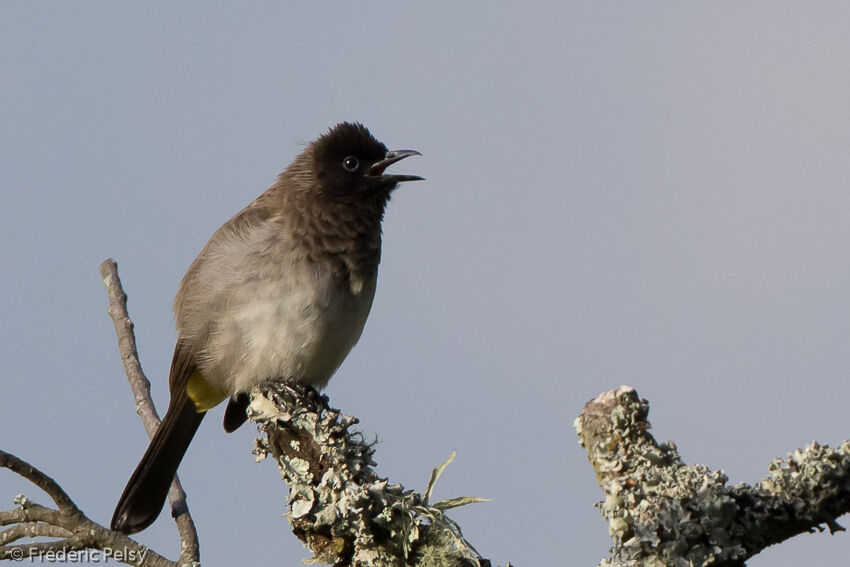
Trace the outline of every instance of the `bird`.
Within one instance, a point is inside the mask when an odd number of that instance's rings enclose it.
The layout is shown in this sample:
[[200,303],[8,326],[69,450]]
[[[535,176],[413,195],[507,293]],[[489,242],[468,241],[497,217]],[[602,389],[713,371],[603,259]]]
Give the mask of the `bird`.
[[374,298],[382,241],[381,225],[390,196],[400,183],[424,179],[418,176],[386,173],[390,165],[420,152],[413,150],[389,150],[360,123],[342,122],[309,143],[279,176],[272,186],[216,230],[181,280],[173,305],[178,334],[169,374],[170,401],[165,415],[117,503],[110,528],[129,535],[143,530],[157,519],[180,463],[206,412],[228,399],[223,428],[230,433],[246,421],[250,389],[268,380],[292,380],[323,389],[360,337]]

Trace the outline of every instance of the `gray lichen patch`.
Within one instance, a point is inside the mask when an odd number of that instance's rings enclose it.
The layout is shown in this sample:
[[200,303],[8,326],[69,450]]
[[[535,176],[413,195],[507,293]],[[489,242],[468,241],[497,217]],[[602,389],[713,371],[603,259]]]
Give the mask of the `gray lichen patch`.
[[290,488],[288,517],[294,532],[315,554],[309,562],[336,565],[402,566],[406,565],[439,566],[489,566],[464,539],[458,526],[445,515],[438,505],[428,506],[420,494],[380,478],[372,468],[374,447],[351,429],[358,421],[327,406],[327,399],[298,385],[270,384],[254,391],[250,411],[251,419],[260,424],[265,437],[258,440],[256,453],[271,453]]
[[834,519],[850,509],[850,443],[844,442],[836,450],[816,444],[791,453],[787,459],[774,461],[770,468],[770,476],[753,486],[743,484],[728,488],[726,475],[702,465],[687,465],[682,462],[673,443],[658,443],[648,432],[648,402],[639,398],[633,388],[623,386],[590,401],[574,424],[581,445],[586,449],[605,497],[598,505],[615,542],[611,556],[599,565],[634,567],[652,565],[698,566],[739,565],[765,547],[824,524],[832,530],[840,528]]

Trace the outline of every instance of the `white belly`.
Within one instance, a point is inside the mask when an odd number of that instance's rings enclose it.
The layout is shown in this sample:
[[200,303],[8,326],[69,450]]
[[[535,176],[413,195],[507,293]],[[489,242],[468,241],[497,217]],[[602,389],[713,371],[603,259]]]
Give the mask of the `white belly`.
[[245,282],[234,291],[230,304],[220,313],[206,351],[200,358],[203,374],[208,381],[231,392],[247,391],[264,380],[276,378],[294,379],[319,387],[325,385],[360,337],[374,297],[375,278],[365,284],[361,292],[356,295],[352,293],[349,286],[337,287],[310,269],[290,271],[285,278],[275,281],[259,279]]

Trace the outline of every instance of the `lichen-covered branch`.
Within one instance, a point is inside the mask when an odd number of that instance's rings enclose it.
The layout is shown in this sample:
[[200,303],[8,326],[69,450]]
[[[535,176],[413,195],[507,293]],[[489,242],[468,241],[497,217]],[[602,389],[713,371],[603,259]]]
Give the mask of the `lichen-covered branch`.
[[[100,273],[107,292],[109,303],[108,312],[113,321],[117,337],[121,360],[135,400],[136,410],[142,421],[148,436],[152,438],[158,427],[160,422],[150,391],[150,384],[141,367],[134,334],[134,326],[127,309],[127,297],[122,287],[117,268],[117,263],[112,259],[106,259],[100,266]],[[168,499],[172,509],[172,516],[176,523],[181,544],[180,563],[189,565],[199,562],[200,551],[197,531],[189,510],[185,493],[176,474],[168,494]]]
[[[177,563],[170,561],[124,535],[110,530],[88,518],[50,477],[28,463],[4,451],[0,451],[0,467],[6,468],[22,476],[47,492],[57,505],[57,510],[42,506],[22,496],[15,497],[16,508],[0,512],[0,526],[6,527],[0,534],[0,560],[20,561],[26,559],[39,562],[75,561],[89,560],[100,562],[108,558],[131,565],[150,567],[177,567]],[[44,538],[58,538],[51,541],[19,542],[24,539]],[[101,555],[97,557],[87,552],[97,550]]]
[[843,529],[835,519],[850,510],[850,440],[833,449],[816,443],[790,454],[786,460],[777,459],[769,466],[769,476],[753,486],[744,484],[728,487],[726,475],[701,465],[684,465],[672,442],[658,444],[648,432],[648,402],[639,398],[634,388],[623,386],[588,402],[575,424],[581,444],[586,450],[606,499],[599,506],[615,542],[611,556],[599,564],[605,567],[703,566],[739,566],[766,547],[796,535],[826,526],[833,532]]
[[388,567],[415,565],[423,567],[469,567],[489,565],[462,536],[459,526],[444,514],[444,509],[478,499],[443,501],[429,505],[421,495],[379,477],[373,469],[373,447],[351,429],[357,420],[328,407],[327,398],[299,384],[270,383],[254,390],[249,411],[252,420],[260,424],[265,437],[258,438],[256,451],[259,456],[272,455],[290,488],[288,504],[290,522],[294,532],[314,553],[315,561],[334,565]]

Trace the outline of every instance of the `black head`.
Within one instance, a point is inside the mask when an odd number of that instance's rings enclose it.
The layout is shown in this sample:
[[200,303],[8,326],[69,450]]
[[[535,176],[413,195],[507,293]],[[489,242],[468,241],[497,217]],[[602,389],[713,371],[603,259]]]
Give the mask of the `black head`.
[[385,170],[392,164],[409,156],[422,154],[413,150],[388,151],[386,146],[375,138],[363,124],[345,122],[335,126],[311,144],[313,163],[313,173],[322,193],[331,196],[345,197],[368,193],[387,196],[400,182],[422,180],[419,176],[385,174]]

